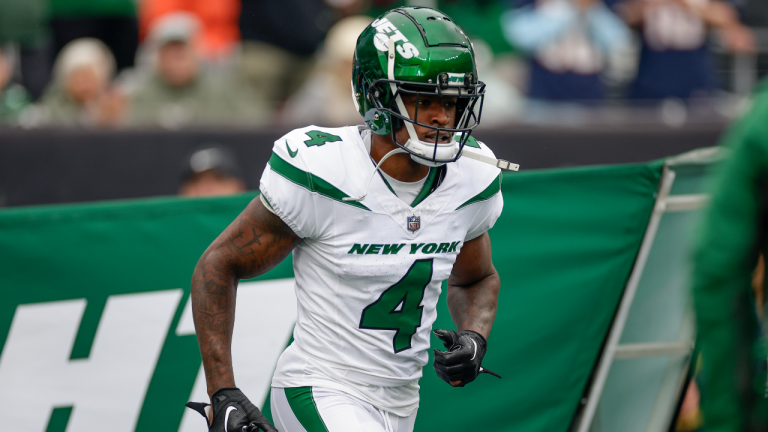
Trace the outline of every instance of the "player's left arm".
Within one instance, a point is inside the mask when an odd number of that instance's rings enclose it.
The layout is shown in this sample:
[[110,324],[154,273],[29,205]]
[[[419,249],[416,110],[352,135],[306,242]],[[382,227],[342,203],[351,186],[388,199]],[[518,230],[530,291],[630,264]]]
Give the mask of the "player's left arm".
[[447,303],[453,321],[459,331],[470,330],[478,333],[487,339],[491,332],[497,309],[498,297],[500,286],[500,278],[492,262],[491,245],[489,236],[487,232],[478,237],[465,243],[460,252],[453,267],[452,273],[447,282]]
[[435,329],[435,333],[443,342],[447,351],[434,350],[434,367],[439,377],[454,387],[461,387],[476,379],[480,373],[485,372],[498,376],[480,366],[487,348],[487,339],[490,334],[497,308],[500,285],[500,278],[492,263],[490,239],[487,232],[465,243],[462,248],[453,267],[452,273],[447,282],[447,300],[449,311],[458,331]]

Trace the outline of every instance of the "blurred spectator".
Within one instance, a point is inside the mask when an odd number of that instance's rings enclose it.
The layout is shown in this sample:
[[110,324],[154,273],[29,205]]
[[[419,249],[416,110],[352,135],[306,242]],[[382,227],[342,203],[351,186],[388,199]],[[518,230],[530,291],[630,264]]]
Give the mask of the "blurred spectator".
[[184,162],[182,184],[179,190],[179,196],[213,196],[234,194],[244,192],[246,188],[241,169],[234,154],[229,149],[217,146],[197,150]]
[[642,45],[637,75],[631,87],[630,96],[636,99],[686,98],[711,95],[716,86],[715,72],[709,50],[708,29],[714,29],[718,31],[726,48],[735,53],[752,53],[755,48],[755,41],[751,31],[740,23],[736,9],[732,4],[722,0],[623,0],[615,8],[629,25],[640,30]]
[[119,123],[124,111],[123,95],[110,84],[115,70],[115,60],[107,47],[101,41],[91,38],[83,38],[71,42],[62,50],[54,65],[54,78],[44,94],[34,115],[30,115],[27,126],[82,126],[115,125]]
[[361,123],[361,118],[352,100],[351,85],[354,52],[358,36],[373,20],[365,16],[353,16],[341,20],[330,30],[318,55],[318,62],[303,87],[287,102],[283,117],[291,124],[314,124],[326,126],[341,126]]
[[604,98],[605,92],[601,77],[610,54],[627,46],[630,41],[630,34],[626,26],[607,6],[603,0],[519,0],[519,8],[508,12],[501,18],[509,42],[531,55],[529,77],[528,96],[533,99],[556,101],[569,100],[598,100]]
[[[764,82],[755,94],[752,110],[729,131],[725,143],[729,149],[728,155],[718,168],[711,184],[712,196],[709,208],[704,212],[695,247],[692,280],[697,328],[697,346],[702,356],[700,400],[706,431],[768,431],[768,378],[766,366],[768,351],[765,315],[756,313],[756,305],[763,308],[766,289],[765,279],[753,273],[759,262],[759,254],[768,252],[768,122],[768,82]],[[752,282],[758,280],[761,296],[754,296]]]
[[267,120],[263,101],[234,80],[214,76],[204,69],[199,55],[192,43],[200,24],[196,17],[187,13],[175,13],[161,17],[151,31],[147,40],[153,61],[154,72],[140,83],[134,94],[129,124],[137,126],[157,126],[172,129],[193,125],[200,126],[227,124],[260,125]]
[[510,121],[519,118],[524,108],[524,97],[509,77],[506,68],[506,64],[500,67],[501,62],[497,61],[490,46],[482,39],[476,39],[471,42],[474,49],[479,80],[486,84],[486,91],[483,101],[481,119],[483,125],[495,127],[508,125]]
[[57,55],[69,42],[81,38],[90,37],[98,39],[105,43],[113,54],[115,59],[117,71],[133,66],[138,42],[138,26],[136,16],[136,2],[132,0],[50,0],[50,23],[54,38],[54,54]]
[[34,99],[39,98],[50,79],[52,56],[52,40],[48,24],[48,0],[7,0],[0,2],[0,45],[12,44],[18,61],[17,65],[19,74],[17,81],[29,91]]
[[12,66],[10,61],[0,48],[0,125],[11,125],[15,124],[17,116],[27,107],[30,102],[30,97],[24,88],[20,85],[11,82]]
[[290,95],[299,89],[306,79],[313,66],[313,54],[325,38],[327,32],[341,14],[340,9],[347,13],[360,7],[363,0],[271,0],[241,0],[240,31],[243,40],[242,45],[241,73],[252,88],[259,94],[264,94],[272,108],[280,108]]
[[212,63],[222,63],[229,59],[240,39],[238,24],[240,5],[240,0],[143,0],[139,5],[139,25],[141,38],[145,39],[148,35],[149,31],[159,18],[171,13],[180,12],[187,12],[196,16],[202,23],[202,29],[195,43],[196,47],[205,59]]

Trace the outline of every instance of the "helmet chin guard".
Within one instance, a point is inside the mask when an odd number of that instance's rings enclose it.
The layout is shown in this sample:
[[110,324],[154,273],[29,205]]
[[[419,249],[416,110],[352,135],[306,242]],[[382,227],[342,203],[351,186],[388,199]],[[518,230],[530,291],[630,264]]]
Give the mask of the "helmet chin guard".
[[450,143],[436,143],[422,141],[411,137],[401,146],[406,149],[411,155],[411,159],[418,163],[432,167],[438,167],[443,165],[448,162],[455,160],[460,148],[459,143],[452,137]]

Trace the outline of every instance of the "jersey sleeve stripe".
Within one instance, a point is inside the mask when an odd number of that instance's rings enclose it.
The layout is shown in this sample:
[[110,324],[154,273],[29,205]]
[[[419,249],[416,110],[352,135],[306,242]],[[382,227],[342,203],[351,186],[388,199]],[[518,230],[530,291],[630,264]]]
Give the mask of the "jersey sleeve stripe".
[[344,198],[349,196],[321,178],[311,173],[302,170],[289,163],[273,152],[268,162],[272,170],[281,176],[294,183],[312,192],[315,192],[321,195],[344,204],[360,208],[367,211],[371,211],[368,207],[356,201],[343,201]]
[[470,199],[465,202],[455,209],[458,210],[477,202],[484,201],[490,198],[500,191],[502,176],[500,173],[495,180],[484,190]]

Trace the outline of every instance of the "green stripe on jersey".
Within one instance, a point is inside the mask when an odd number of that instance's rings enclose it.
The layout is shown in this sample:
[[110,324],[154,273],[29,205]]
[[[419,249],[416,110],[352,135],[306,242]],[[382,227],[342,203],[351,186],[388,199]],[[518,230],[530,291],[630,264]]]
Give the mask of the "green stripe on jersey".
[[499,176],[484,190],[470,199],[455,209],[457,210],[478,202],[486,200],[490,198],[500,191],[502,177],[500,173]]
[[411,207],[415,207],[419,204],[425,199],[433,192],[434,186],[440,168],[430,168],[427,178],[420,193],[416,196],[414,200],[411,204]]
[[316,404],[312,395],[312,387],[297,387],[295,388],[285,388],[284,390],[291,409],[298,420],[307,432],[329,432],[321,417]]
[[343,198],[348,197],[346,194],[321,178],[311,173],[306,172],[285,161],[273,152],[269,160],[269,164],[274,171],[288,180],[302,187],[336,201],[363,209],[369,211],[371,210],[357,201],[343,201]]

